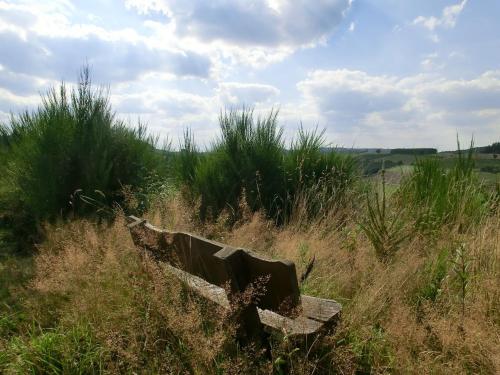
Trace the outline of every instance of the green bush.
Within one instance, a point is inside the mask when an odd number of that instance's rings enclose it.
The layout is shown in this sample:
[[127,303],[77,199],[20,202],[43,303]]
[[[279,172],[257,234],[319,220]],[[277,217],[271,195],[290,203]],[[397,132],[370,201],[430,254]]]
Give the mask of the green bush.
[[286,197],[282,200],[285,220],[293,214],[296,220],[311,219],[328,215],[344,205],[350,192],[356,187],[360,175],[358,162],[352,155],[333,152],[323,152],[322,149],[325,143],[324,132],[313,131],[308,132],[300,128],[297,137],[292,143],[291,149],[285,156]]
[[417,226],[424,229],[436,228],[441,225],[456,223],[466,226],[479,220],[488,209],[488,196],[474,172],[473,146],[465,153],[459,149],[457,159],[451,169],[442,168],[438,159],[420,159],[416,161],[415,166],[411,174],[405,178],[400,188],[401,198],[404,205],[409,207],[413,215],[417,220]]
[[195,169],[194,188],[196,193],[201,197],[201,217],[216,216],[224,209],[228,209],[237,215],[239,201],[244,191],[247,203],[252,210],[268,209],[272,217],[276,211],[275,199],[281,200],[284,195],[284,176],[283,163],[284,147],[282,134],[283,130],[277,126],[277,112],[272,111],[266,118],[258,118],[255,123],[252,110],[243,109],[242,111],[232,111],[221,113],[219,120],[220,124],[221,136],[213,143],[211,151],[202,157]]
[[195,177],[195,172],[200,160],[201,156],[195,142],[193,133],[189,130],[186,130],[184,133],[183,143],[180,144],[180,149],[179,153],[175,156],[175,171],[178,179],[189,185],[193,184]]
[[151,181],[151,177],[159,174],[164,166],[163,156],[155,147],[155,138],[147,134],[144,125],[133,129],[115,117],[106,94],[101,90],[92,88],[88,69],[83,69],[77,88],[70,90],[62,83],[58,90],[53,88],[43,97],[41,106],[33,112],[25,112],[11,119],[10,124],[1,126],[1,136],[3,147],[7,149],[3,178],[0,182],[0,190],[3,209],[16,217],[23,216],[23,221],[31,227],[42,221],[67,216],[70,212],[76,214],[89,214],[98,208],[109,207],[116,203],[126,208],[127,198],[123,193],[124,187],[130,186],[135,191],[142,189]]
[[357,177],[357,165],[353,157],[332,152],[324,153],[321,149],[324,144],[323,133],[309,132],[300,129],[298,138],[292,142],[291,150],[286,150],[283,137],[283,129],[277,125],[277,112],[271,111],[267,116],[254,121],[253,112],[245,108],[240,111],[222,112],[219,119],[221,134],[207,153],[199,153],[194,144],[192,133],[186,132],[178,159],[178,176],[193,196],[199,197],[201,202],[200,215],[203,220],[216,217],[226,208],[236,220],[240,214],[240,199],[244,196],[245,202],[251,211],[264,210],[269,217],[281,223],[287,220],[296,206],[307,201],[307,217],[317,215],[321,207],[331,206],[332,201],[338,202]]

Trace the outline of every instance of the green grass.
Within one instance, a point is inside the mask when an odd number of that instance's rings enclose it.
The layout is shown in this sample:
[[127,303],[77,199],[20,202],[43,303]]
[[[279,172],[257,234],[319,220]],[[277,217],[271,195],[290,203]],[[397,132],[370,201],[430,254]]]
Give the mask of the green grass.
[[14,336],[8,341],[4,350],[0,356],[0,372],[20,374],[93,374],[102,373],[103,360],[106,354],[100,345],[95,341],[90,327],[82,324],[68,329],[42,330],[33,326],[32,331],[28,337]]
[[390,210],[388,203],[388,198],[386,194],[386,190],[385,169],[381,173],[381,195],[376,189],[373,195],[367,195],[367,214],[365,219],[361,222],[360,226],[370,241],[379,259],[383,261],[389,261],[399,248],[402,242],[406,240],[409,236],[404,227],[405,222],[401,218],[401,210]]
[[417,159],[413,172],[405,177],[400,189],[400,198],[410,209],[417,222],[417,226],[424,228],[435,228],[448,223],[458,223],[466,226],[478,221],[488,211],[488,194],[474,170],[475,162],[472,149],[466,153],[459,152],[452,167],[448,169],[444,168],[440,160],[433,158]]

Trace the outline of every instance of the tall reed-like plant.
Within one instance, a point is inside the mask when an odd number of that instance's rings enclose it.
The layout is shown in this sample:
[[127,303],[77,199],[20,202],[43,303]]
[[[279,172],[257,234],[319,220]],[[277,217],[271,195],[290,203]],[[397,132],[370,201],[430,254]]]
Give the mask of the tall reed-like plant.
[[183,182],[201,201],[201,219],[218,216],[224,209],[229,210],[236,219],[239,215],[238,208],[242,195],[245,199],[245,203],[252,211],[263,210],[278,223],[282,223],[290,219],[293,212],[307,220],[325,212],[344,198],[346,191],[355,184],[358,176],[356,162],[352,157],[323,151],[324,133],[315,131],[311,132],[300,129],[298,138],[293,142],[290,150],[286,150],[283,135],[283,129],[278,124],[276,111],[272,111],[266,116],[255,119],[252,110],[244,108],[240,111],[233,110],[222,112],[219,119],[221,132],[219,137],[212,145],[211,149],[201,156],[194,147],[194,141],[191,134],[187,132],[179,157],[179,164],[183,170],[178,174]]
[[357,160],[348,154],[342,154],[329,150],[323,149],[326,143],[323,130],[319,133],[317,129],[311,131],[307,131],[300,127],[297,138],[292,141],[291,149],[286,155],[285,159],[287,200],[283,204],[285,211],[285,219],[293,216],[293,220],[297,223],[306,222],[312,219],[320,219],[330,214],[343,205],[350,192],[356,187],[360,175]]
[[110,206],[116,203],[124,206],[126,202],[122,191],[125,186],[130,186],[134,189],[144,188],[149,176],[162,168],[162,155],[155,147],[156,139],[148,134],[145,127],[141,125],[134,129],[115,117],[105,91],[93,88],[88,68],[84,68],[76,88],[70,90],[62,83],[58,89],[53,88],[43,97],[41,105],[34,112],[25,112],[12,118],[9,124],[2,126],[2,138],[8,139],[3,181],[7,193],[2,200],[11,202],[11,215],[24,215],[31,222],[39,222],[65,216],[69,213],[88,214],[93,208],[70,199],[76,191],[91,200]]
[[220,136],[214,143],[211,150],[207,153],[196,167],[194,183],[192,187],[201,198],[201,217],[216,216],[224,209],[228,209],[238,216],[237,208],[240,197],[245,193],[246,202],[252,210],[264,209],[273,212],[277,207],[274,201],[282,199],[284,186],[283,161],[284,150],[283,139],[283,130],[277,126],[277,112],[271,111],[266,117],[258,118],[255,122],[252,109],[244,109],[240,111],[230,111],[221,113],[219,120],[221,132]]
[[383,169],[381,173],[381,187],[382,191],[380,195],[376,189],[373,196],[367,195],[367,216],[360,226],[370,241],[378,258],[383,261],[389,261],[398,249],[401,243],[409,237],[409,233],[405,232],[404,224],[399,211],[391,212],[390,207],[387,201],[386,191],[385,170]]
[[194,135],[190,129],[186,129],[184,132],[182,141],[180,143],[180,150],[176,158],[176,173],[178,178],[183,182],[190,185],[194,182],[196,169],[200,161],[201,156],[199,151],[195,142]]
[[485,213],[488,208],[488,197],[481,183],[474,172],[474,156],[473,141],[468,151],[462,151],[458,143],[457,159],[454,166],[448,170],[442,167],[438,159],[421,159],[417,160],[413,171],[403,182],[400,190],[402,203],[410,207],[419,228],[426,229],[436,228],[444,224],[457,224],[464,226],[479,220]]

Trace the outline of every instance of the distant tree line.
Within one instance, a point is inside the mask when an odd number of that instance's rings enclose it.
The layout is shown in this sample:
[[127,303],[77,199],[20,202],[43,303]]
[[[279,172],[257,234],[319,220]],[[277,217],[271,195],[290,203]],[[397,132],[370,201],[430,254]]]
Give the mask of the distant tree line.
[[426,155],[437,154],[437,149],[433,148],[394,148],[396,149],[391,149],[390,154],[399,154],[418,155]]
[[482,147],[481,147],[479,151],[481,153],[487,153],[489,154],[493,153],[497,154],[500,153],[500,142],[495,142],[488,146]]

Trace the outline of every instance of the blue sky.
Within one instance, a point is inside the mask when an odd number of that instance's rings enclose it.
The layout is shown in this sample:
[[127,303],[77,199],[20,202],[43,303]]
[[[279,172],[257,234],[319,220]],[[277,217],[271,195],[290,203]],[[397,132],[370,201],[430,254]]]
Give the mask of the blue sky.
[[226,0],[96,0],[0,1],[0,121],[6,121],[10,114],[39,105],[39,94],[61,81],[74,82],[82,65],[87,62],[91,67],[95,83],[109,86],[113,105],[119,116],[135,124],[139,118],[148,124],[152,132],[176,141],[185,127],[191,127],[201,144],[206,144],[217,135],[217,117],[221,109],[252,105],[258,115],[277,107],[288,139],[292,138],[301,123],[306,128],[324,127],[329,143],[346,147],[436,147],[442,150],[454,148],[457,133],[465,143],[473,135],[478,145],[500,140],[500,1],[496,0]]

